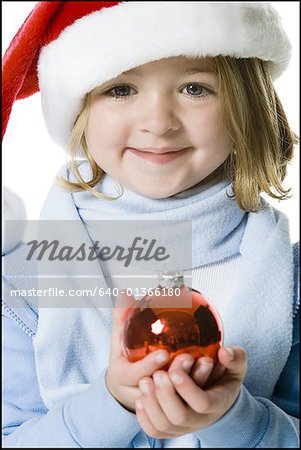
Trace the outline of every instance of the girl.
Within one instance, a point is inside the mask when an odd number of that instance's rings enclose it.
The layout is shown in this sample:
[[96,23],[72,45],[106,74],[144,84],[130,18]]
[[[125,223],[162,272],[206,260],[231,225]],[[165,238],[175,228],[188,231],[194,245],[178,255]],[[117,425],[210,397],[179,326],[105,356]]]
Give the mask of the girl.
[[[37,261],[29,258],[27,245],[19,240],[7,244],[4,289],[4,440],[7,447],[235,447],[298,447],[298,328],[297,245],[291,246],[287,217],[271,206],[259,195],[264,192],[274,198],[285,199],[288,193],[282,186],[296,141],[271,81],[281,75],[289,63],[290,45],[275,11],[267,3],[107,2],[40,2],[25,22],[6,53],[3,64],[4,132],[15,99],[41,91],[43,111],[50,136],[70,152],[71,160],[61,171],[47,198],[41,214],[41,221],[68,220],[68,224],[51,222],[51,231],[64,239],[76,231],[83,243],[98,242],[99,230],[95,225],[114,219],[120,236],[128,234],[123,221],[144,222],[155,228],[158,220],[169,225],[169,243],[182,248],[183,237],[178,228],[171,228],[172,221],[189,221],[192,226],[192,254],[186,259],[190,242],[184,239],[186,246],[179,269],[192,273],[191,284],[214,301],[223,321],[226,336],[215,366],[211,358],[203,357],[196,361],[188,354],[178,356],[167,371],[163,370],[168,360],[167,351],[157,350],[138,362],[130,362],[123,356],[122,339],[123,325],[134,299],[118,291],[116,304],[112,298],[95,299],[89,292],[79,306],[69,299],[50,298],[43,304],[40,291],[38,306],[30,294],[39,283]],[[62,269],[56,283],[62,278],[79,294],[84,273],[94,274],[105,289],[108,283],[121,291],[124,280],[119,283],[111,263],[90,265],[85,260]],[[110,226],[101,237],[103,242],[110,241]]]

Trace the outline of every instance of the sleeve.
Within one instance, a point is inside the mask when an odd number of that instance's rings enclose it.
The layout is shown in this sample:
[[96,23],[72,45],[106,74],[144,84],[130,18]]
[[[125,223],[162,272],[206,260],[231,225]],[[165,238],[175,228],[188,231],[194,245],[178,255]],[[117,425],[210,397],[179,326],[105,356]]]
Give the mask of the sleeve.
[[49,410],[45,407],[39,392],[38,382],[35,369],[34,352],[32,340],[24,331],[17,322],[7,315],[2,316],[3,331],[3,413],[3,447],[58,448],[78,448],[109,447],[127,448],[132,446],[131,442],[140,429],[135,415],[121,406],[107,390],[105,382],[105,373],[101,374],[85,391],[57,405]]
[[223,417],[209,427],[197,433],[203,447],[214,448],[218,447],[247,448],[299,448],[299,410],[300,380],[299,376],[300,368],[300,338],[299,307],[300,303],[299,290],[300,281],[299,276],[299,242],[293,245],[294,261],[294,289],[293,316],[294,320],[292,345],[289,357],[277,383],[271,400],[259,397],[253,397],[243,385],[240,394],[233,406]]
[[299,385],[299,372],[297,364],[297,356],[299,344],[299,335],[297,336],[299,328],[298,318],[296,315],[295,343],[292,347],[288,360],[279,380],[274,394],[271,400],[259,397],[253,397],[243,385],[240,394],[232,408],[221,418],[216,422],[207,428],[199,431],[197,434],[201,441],[202,447],[215,448],[299,448],[299,419],[296,417],[298,413]]
[[282,409],[292,416],[299,418],[300,378],[299,379],[300,367],[300,311],[298,311],[295,317],[294,322],[293,344],[288,360],[277,383],[271,400]]

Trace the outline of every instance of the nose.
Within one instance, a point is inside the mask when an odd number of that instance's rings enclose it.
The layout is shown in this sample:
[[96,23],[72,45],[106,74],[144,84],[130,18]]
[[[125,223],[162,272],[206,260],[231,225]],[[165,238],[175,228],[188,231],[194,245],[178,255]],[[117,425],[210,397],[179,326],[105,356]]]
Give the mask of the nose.
[[177,112],[171,99],[169,99],[167,95],[159,95],[146,100],[144,100],[141,114],[140,115],[140,130],[145,133],[150,133],[156,136],[163,136],[169,133],[176,132],[180,130],[182,125],[180,120],[177,114]]

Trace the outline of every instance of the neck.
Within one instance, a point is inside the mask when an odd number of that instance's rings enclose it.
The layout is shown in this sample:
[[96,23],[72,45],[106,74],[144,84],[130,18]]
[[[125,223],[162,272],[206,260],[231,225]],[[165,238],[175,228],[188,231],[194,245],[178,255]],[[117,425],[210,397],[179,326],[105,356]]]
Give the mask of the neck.
[[225,166],[221,165],[214,171],[205,178],[198,183],[170,197],[170,198],[174,197],[175,198],[182,198],[187,197],[191,195],[194,195],[194,193],[203,191],[204,190],[217,183],[223,179],[225,179],[225,174],[224,167]]

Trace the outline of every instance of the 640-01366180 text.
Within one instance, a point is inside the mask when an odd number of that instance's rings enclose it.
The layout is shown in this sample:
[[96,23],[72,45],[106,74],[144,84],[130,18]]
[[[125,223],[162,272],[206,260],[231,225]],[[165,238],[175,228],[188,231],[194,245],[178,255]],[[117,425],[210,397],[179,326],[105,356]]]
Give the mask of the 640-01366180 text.
[[159,288],[149,289],[141,287],[139,288],[128,288],[124,289],[96,287],[93,289],[70,289],[66,290],[55,287],[50,287],[46,289],[38,289],[34,288],[28,289],[12,289],[10,292],[11,297],[41,297],[45,296],[56,297],[77,296],[81,297],[86,296],[98,296],[102,297],[107,295],[116,297],[120,294],[125,294],[129,296],[142,297],[147,295],[150,297],[155,296],[153,297],[161,296],[165,297],[172,296],[180,296],[180,288]]

